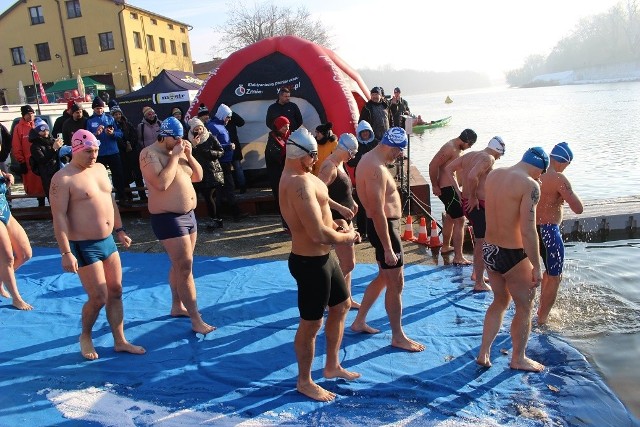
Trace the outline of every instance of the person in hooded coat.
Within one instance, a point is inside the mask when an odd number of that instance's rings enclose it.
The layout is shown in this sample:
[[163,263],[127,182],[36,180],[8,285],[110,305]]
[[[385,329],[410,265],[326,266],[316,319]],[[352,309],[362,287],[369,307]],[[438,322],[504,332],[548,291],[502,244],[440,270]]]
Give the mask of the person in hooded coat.
[[[63,145],[63,140],[59,138],[54,140],[50,135],[48,125],[43,121],[37,123],[36,127],[30,131],[29,136],[31,156],[30,162],[34,162],[36,167],[31,169],[39,173],[44,189],[45,195],[49,200],[49,192],[51,180],[54,174],[59,170],[60,166],[58,154],[60,149]],[[67,164],[70,160],[71,156],[66,156],[63,162]]]

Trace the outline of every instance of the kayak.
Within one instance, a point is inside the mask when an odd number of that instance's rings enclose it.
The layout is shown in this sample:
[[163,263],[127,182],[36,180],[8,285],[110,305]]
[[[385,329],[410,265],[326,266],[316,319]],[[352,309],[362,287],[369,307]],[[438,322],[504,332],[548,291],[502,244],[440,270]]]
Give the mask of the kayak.
[[415,133],[416,132],[421,132],[427,129],[437,128],[445,126],[450,122],[451,118],[451,116],[449,116],[438,120],[422,123],[424,124],[414,125],[411,130]]

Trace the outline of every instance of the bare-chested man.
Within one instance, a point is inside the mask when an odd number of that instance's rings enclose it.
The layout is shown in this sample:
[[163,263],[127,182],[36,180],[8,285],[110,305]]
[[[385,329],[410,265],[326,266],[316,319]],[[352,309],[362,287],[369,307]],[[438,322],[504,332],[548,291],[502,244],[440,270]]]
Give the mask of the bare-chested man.
[[450,175],[445,172],[445,167],[452,161],[461,156],[463,151],[473,146],[477,139],[477,135],[472,129],[465,129],[459,136],[445,143],[432,159],[429,165],[429,173],[432,186],[432,192],[443,202],[446,214],[444,220],[442,233],[443,237],[443,246],[440,253],[444,256],[449,253],[454,252],[453,264],[468,265],[472,263],[464,258],[462,250],[464,237],[465,219],[462,203],[455,190]]
[[404,285],[403,250],[399,232],[399,220],[402,214],[401,200],[396,183],[386,166],[393,163],[401,156],[408,143],[407,133],[401,128],[393,127],[384,133],[382,140],[374,149],[363,156],[358,165],[356,179],[360,199],[367,213],[367,230],[370,241],[375,250],[378,267],[378,275],[366,288],[360,308],[351,328],[354,332],[379,333],[378,329],[373,328],[366,323],[366,315],[385,287],[385,307],[392,331],[391,345],[408,351],[423,351],[425,346],[407,337],[402,327],[402,292]]
[[111,233],[115,231],[117,238],[126,249],[132,243],[123,226],[118,209],[112,194],[112,186],[105,168],[102,164],[96,163],[100,143],[90,131],[80,129],[72,135],[72,160],[66,167],[60,170],[53,176],[50,189],[50,197],[55,236],[61,252],[63,270],[67,272],[78,274],[88,298],[82,309],[82,332],[79,339],[82,356],[93,361],[99,357],[92,342],[92,328],[103,306],[106,306],[107,318],[113,334],[115,351],[137,354],[145,354],[145,349],[130,343],[126,340],[123,329],[122,272],[119,254]]
[[540,326],[546,323],[551,309],[554,305],[562,276],[564,257],[564,246],[560,229],[563,212],[563,204],[565,200],[573,212],[580,215],[583,211],[583,205],[578,195],[574,192],[568,179],[562,174],[573,159],[573,153],[566,142],[561,142],[552,149],[550,156],[550,166],[548,171],[541,176],[541,192],[540,201],[538,205],[536,221],[541,253],[545,268],[543,276],[539,306],[537,314],[537,322]]
[[299,372],[297,382],[297,391],[313,399],[320,401],[332,401],[337,395],[315,384],[311,376],[311,367],[315,352],[315,339],[322,325],[325,307],[329,307],[325,330],[326,340],[326,363],[323,373],[325,378],[341,378],[352,380],[361,377],[359,373],[348,371],[340,365],[339,352],[342,339],[345,319],[350,307],[350,295],[338,263],[331,253],[331,245],[347,245],[359,242],[359,234],[349,227],[345,228],[339,226],[334,222],[329,206],[329,194],[326,185],[311,173],[313,164],[318,160],[316,139],[302,126],[290,135],[286,147],[286,160],[279,187],[279,201],[281,213],[289,227],[292,237],[292,247],[289,259],[289,270],[297,283],[300,320],[294,343]]
[[445,167],[445,171],[456,192],[461,199],[465,215],[469,220],[473,227],[474,240],[473,267],[472,279],[475,282],[473,292],[491,291],[491,287],[485,282],[484,275],[485,268],[482,258],[482,246],[484,241],[486,225],[485,220],[485,181],[488,174],[493,168],[495,161],[505,154],[505,145],[501,137],[495,136],[489,142],[488,146],[483,150],[468,153],[452,161]]
[[486,232],[483,254],[495,298],[485,314],[482,341],[476,363],[486,367],[491,367],[490,354],[491,346],[502,324],[503,318],[512,298],[515,305],[515,311],[510,330],[513,348],[510,365],[511,369],[539,372],[545,369],[543,365],[527,357],[525,353],[531,327],[531,314],[536,291],[542,280],[538,242],[535,225],[536,219],[536,206],[540,197],[538,178],[549,167],[549,158],[542,148],[536,147],[527,150],[519,163],[511,167],[497,169],[491,172],[486,179],[485,186]]
[[192,271],[194,250],[197,237],[197,225],[194,213],[197,202],[197,197],[192,183],[201,181],[203,174],[202,166],[192,157],[192,147],[189,141],[182,139],[183,127],[175,117],[169,117],[162,122],[159,135],[156,142],[142,150],[140,154],[140,165],[143,176],[148,188],[148,206],[151,217],[151,225],[156,236],[167,252],[170,259],[169,283],[172,296],[171,316],[189,316],[194,332],[206,334],[216,329],[203,321],[198,310],[195,284]]

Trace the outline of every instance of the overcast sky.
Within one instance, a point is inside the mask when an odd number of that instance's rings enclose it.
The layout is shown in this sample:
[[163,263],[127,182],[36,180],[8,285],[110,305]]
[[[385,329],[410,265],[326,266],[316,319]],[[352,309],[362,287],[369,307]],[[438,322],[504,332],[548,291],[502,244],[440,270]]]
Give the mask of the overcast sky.
[[[391,0],[279,0],[271,2],[283,7],[305,5],[312,15],[321,19],[333,36],[333,42],[336,53],[355,69],[389,66],[396,69],[411,69],[437,71],[484,71],[493,77],[499,77],[506,71],[520,67],[530,54],[547,54],[561,38],[571,33],[581,18],[607,11],[621,0],[541,0],[526,2],[518,0],[406,0],[402,2]],[[226,0],[183,1],[179,0],[126,0],[129,4],[167,16],[193,26],[190,36],[193,59],[198,62],[210,60],[213,54],[224,55],[215,48],[221,34],[215,30],[226,21]],[[0,7],[3,11],[15,1],[0,0]],[[250,9],[254,4],[254,0],[244,2]],[[39,3],[28,0],[27,5]],[[83,7],[87,0],[80,0]]]

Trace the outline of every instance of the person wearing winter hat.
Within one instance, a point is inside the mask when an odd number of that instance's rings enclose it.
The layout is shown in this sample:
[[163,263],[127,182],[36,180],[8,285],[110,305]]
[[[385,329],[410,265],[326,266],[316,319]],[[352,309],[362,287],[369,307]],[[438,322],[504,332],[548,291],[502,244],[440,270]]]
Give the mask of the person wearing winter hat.
[[197,113],[197,118],[199,118],[205,125],[206,126],[210,119],[210,112],[203,102],[199,106]]
[[232,109],[223,103],[217,109],[214,117],[210,119],[206,126],[213,136],[216,137],[224,151],[224,155],[219,160],[224,173],[224,185],[221,192],[217,192],[218,202],[219,207],[225,199],[229,205],[232,215],[233,221],[238,221],[248,216],[247,212],[241,212],[236,199],[235,190],[235,185],[232,168],[233,156],[235,145],[232,141],[228,130],[226,126],[232,118]]
[[512,351],[509,365],[510,369],[534,372],[543,372],[544,365],[526,356],[526,350],[531,328],[531,318],[536,289],[542,282],[540,255],[535,224],[536,210],[540,197],[540,189],[538,180],[549,164],[549,157],[541,147],[533,147],[526,151],[521,161],[512,166],[493,170],[486,177],[483,188],[486,212],[486,230],[482,252],[494,294],[493,300],[486,312],[481,343],[476,361],[481,366],[488,367],[492,366],[490,356],[492,344],[501,328],[504,315],[513,299],[515,307],[515,314],[511,323]]
[[370,309],[383,290],[387,288],[385,297],[387,313],[391,327],[391,345],[404,350],[416,352],[425,350],[424,345],[406,336],[402,327],[402,291],[404,282],[403,257],[402,243],[400,239],[400,218],[402,214],[402,205],[396,182],[385,165],[394,163],[402,153],[407,144],[407,135],[403,128],[393,127],[385,133],[380,144],[361,159],[358,166],[357,185],[360,199],[370,216],[367,220],[367,230],[370,243],[375,249],[376,259],[378,263],[378,274],[366,289],[357,316],[350,327],[353,332],[376,333],[380,331],[366,324],[366,317]]
[[183,139],[188,137],[189,126],[187,122],[185,121],[184,116],[184,111],[179,107],[173,107],[171,110],[171,116],[172,116],[179,120],[183,127],[184,131]]
[[192,144],[187,140],[182,140],[183,128],[179,121],[171,115],[162,122],[159,136],[156,142],[142,150],[140,156],[140,163],[143,176],[148,188],[149,208],[152,229],[168,254],[171,262],[169,277],[172,299],[170,314],[174,316],[188,316],[191,321],[192,331],[206,335],[216,328],[203,321],[198,308],[195,283],[192,270],[194,249],[197,238],[197,223],[194,211],[197,205],[197,195],[192,183],[202,181],[204,170],[192,154]]
[[72,107],[76,104],[74,100],[70,99],[67,103],[67,108],[63,111],[62,115],[57,118],[54,123],[53,127],[51,131],[51,135],[55,137],[60,133],[62,133],[62,128],[65,121],[71,118],[72,114]]
[[324,183],[311,173],[313,163],[317,161],[317,141],[303,126],[290,135],[286,144],[286,161],[279,188],[279,201],[282,214],[291,231],[292,247],[289,257],[289,269],[298,286],[298,307],[300,319],[294,343],[294,347],[298,363],[297,391],[314,400],[327,402],[335,399],[336,394],[323,388],[314,382],[310,373],[315,351],[315,339],[322,325],[325,310],[329,305],[325,331],[327,345],[324,377],[351,380],[361,377],[359,373],[348,371],[341,366],[339,354],[345,319],[350,307],[349,292],[337,261],[331,253],[332,245],[351,245],[359,241],[359,236],[353,229],[340,227],[333,220],[330,212],[328,191]]
[[[355,136],[349,133],[345,133],[340,136],[336,150],[327,157],[320,168],[318,176],[327,186],[329,193],[329,201],[332,217],[336,224],[344,229],[354,228],[352,222],[358,210],[358,206],[353,197],[353,187],[350,178],[345,169],[345,165],[347,161],[354,158],[358,150],[358,142]],[[351,308],[358,309],[361,305],[354,300],[351,291],[351,273],[355,267],[356,260],[355,255],[355,247],[351,245],[336,245],[335,251],[350,297]]]
[[29,196],[37,197],[39,206],[45,206],[44,190],[41,178],[32,172],[29,162],[31,155],[29,136],[30,131],[35,127],[35,113],[33,109],[30,105],[25,105],[21,107],[21,113],[22,117],[16,125],[13,131],[12,144],[12,153],[16,161],[19,165],[19,173],[21,174],[25,192]]
[[458,197],[461,201],[464,213],[473,228],[474,243],[473,262],[473,272],[471,277],[474,282],[473,292],[491,291],[491,287],[487,284],[484,276],[485,264],[482,259],[482,247],[484,240],[486,228],[485,205],[485,181],[488,174],[493,168],[495,163],[505,152],[505,143],[501,137],[495,136],[489,142],[485,150],[469,152],[450,162],[444,169],[447,176],[447,182],[451,183]]
[[336,148],[338,144],[338,137],[332,132],[333,124],[330,122],[326,122],[316,127],[315,134],[315,138],[318,144],[318,161],[314,164],[312,172],[314,175],[318,176],[319,169],[326,159]]
[[153,144],[156,142],[160,129],[161,122],[153,108],[149,106],[142,107],[143,118],[137,127],[137,134],[138,142],[141,148],[144,148]]
[[[279,185],[286,158],[286,143],[290,134],[289,128],[290,124],[289,120],[284,116],[279,116],[274,121],[274,126],[277,130],[269,132],[264,154],[268,179],[272,192],[278,213],[280,213],[279,200]],[[280,214],[283,231],[289,233],[291,232]]]
[[71,106],[71,117],[64,122],[62,128],[62,132],[64,144],[71,147],[71,139],[73,134],[78,130],[86,128],[86,123],[88,116],[86,112],[81,108],[79,104],[75,103]]
[[540,176],[540,201],[537,206],[536,220],[540,251],[545,269],[543,275],[539,305],[537,313],[537,324],[542,325],[547,323],[549,313],[555,302],[562,277],[564,257],[564,245],[560,228],[563,218],[563,208],[565,201],[574,213],[581,214],[584,209],[581,199],[575,192],[569,180],[563,173],[573,160],[573,153],[566,141],[555,145],[551,152],[548,170]]
[[278,130],[273,127],[277,117],[282,116],[287,117],[290,123],[290,131],[293,132],[303,125],[303,118],[298,105],[290,100],[291,96],[291,90],[287,87],[281,87],[278,91],[278,97],[276,101],[268,107],[265,122],[267,127],[272,130]]
[[[123,113],[119,105],[117,103],[109,110],[114,119],[118,127],[122,132],[122,138],[118,140],[119,153],[123,167],[124,179],[127,186],[134,182],[138,188],[137,194],[141,202],[147,202],[147,197],[144,188],[145,185],[142,176],[139,164],[139,158],[140,148],[136,128],[127,118]],[[129,192],[124,194],[127,200],[133,200],[133,193]]]
[[375,87],[371,89],[370,100],[365,103],[360,112],[359,122],[363,120],[367,121],[372,127],[376,139],[381,140],[384,134],[389,128],[392,121],[389,107],[387,102],[384,98],[379,87]]
[[445,167],[452,161],[461,156],[463,151],[468,149],[477,141],[477,134],[471,129],[464,129],[458,137],[450,140],[443,145],[429,163],[429,174],[433,193],[444,203],[445,213],[443,222],[442,235],[443,245],[441,249],[442,256],[453,253],[452,264],[463,265],[471,265],[470,261],[463,256],[463,245],[465,229],[465,218],[462,203],[455,191],[449,175],[445,171]]
[[83,357],[89,360],[94,360],[99,358],[92,339],[92,329],[101,310],[105,306],[113,338],[115,351],[140,355],[145,353],[145,349],[127,342],[124,332],[122,289],[122,269],[119,254],[112,233],[116,234],[118,240],[126,249],[130,246],[131,240],[123,226],[119,211],[113,200],[111,185],[105,167],[96,161],[101,143],[93,133],[87,130],[78,130],[72,136],[72,146],[73,154],[70,165],[59,170],[54,176],[51,184],[56,190],[51,204],[54,232],[60,250],[63,270],[69,273],[78,273],[84,289],[88,296],[88,300],[82,308],[81,321],[80,349]]
[[[50,136],[49,127],[45,121],[36,121],[35,128],[31,130],[29,136],[31,155],[29,162],[32,171],[41,177],[45,195],[49,200],[49,190],[52,177],[59,169],[59,164],[58,153],[63,144],[62,138],[55,139]],[[68,163],[70,156],[63,160]]]
[[405,128],[405,116],[410,115],[411,113],[409,108],[408,103],[405,99],[401,97],[401,91],[399,87],[395,87],[392,96],[389,100],[389,108],[391,121],[389,126],[396,127],[400,127]]
[[95,97],[92,104],[94,114],[86,121],[86,129],[93,133],[101,143],[99,150],[97,161],[109,168],[116,193],[116,201],[125,207],[131,204],[126,198],[125,189],[126,186],[118,142],[123,136],[122,130],[117,125],[114,119],[111,115],[104,112],[105,105],[100,97]]

